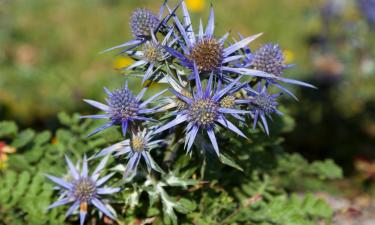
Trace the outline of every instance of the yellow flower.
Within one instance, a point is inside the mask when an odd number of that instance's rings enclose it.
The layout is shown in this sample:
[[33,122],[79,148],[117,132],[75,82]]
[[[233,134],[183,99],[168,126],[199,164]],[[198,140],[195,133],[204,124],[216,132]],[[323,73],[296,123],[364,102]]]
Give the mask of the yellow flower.
[[205,0],[187,0],[186,3],[187,6],[189,10],[190,10],[194,12],[199,12],[203,10],[205,6]]
[[114,68],[117,69],[122,69],[122,68],[130,66],[134,61],[133,59],[129,57],[120,56],[116,58],[113,64]]
[[5,144],[7,143],[3,142],[0,141],[0,169],[5,169],[7,165],[6,162],[8,159],[7,153],[8,154],[15,153],[16,151],[16,149]]
[[284,56],[285,60],[284,58],[284,63],[287,64],[291,64],[289,63],[293,62],[294,58],[294,53],[292,51],[288,50],[284,50],[283,52]]

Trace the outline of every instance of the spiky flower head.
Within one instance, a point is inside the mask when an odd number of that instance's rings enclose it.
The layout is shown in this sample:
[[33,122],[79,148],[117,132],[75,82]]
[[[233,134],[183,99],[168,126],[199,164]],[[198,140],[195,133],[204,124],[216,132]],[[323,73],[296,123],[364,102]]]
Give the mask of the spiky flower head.
[[147,167],[149,171],[154,170],[159,172],[163,172],[157,164],[156,164],[151,156],[150,151],[155,148],[159,146],[159,144],[164,140],[154,140],[154,132],[150,131],[147,131],[147,128],[142,130],[138,128],[134,133],[133,131],[131,138],[116,144],[104,149],[95,156],[99,157],[115,153],[114,156],[127,155],[128,162],[125,169],[124,176],[125,177],[132,173],[136,171],[141,158],[143,158],[146,163]]
[[209,138],[217,155],[219,155],[219,149],[214,132],[216,124],[219,124],[246,138],[244,134],[234,125],[230,121],[225,118],[225,114],[230,114],[235,115],[248,113],[248,111],[239,110],[234,108],[227,108],[221,107],[220,102],[233,88],[234,86],[238,85],[238,82],[241,77],[238,78],[222,89],[212,89],[213,75],[210,76],[205,90],[202,87],[197,66],[198,65],[194,64],[194,73],[196,84],[196,90],[190,98],[173,89],[169,90],[178,98],[186,103],[187,107],[183,109],[179,110],[173,113],[177,115],[175,119],[157,129],[154,133],[158,133],[178,125],[184,122],[188,122],[186,133],[185,146],[189,152],[199,130],[207,132]]
[[282,51],[278,44],[275,45],[270,43],[264,45],[260,48],[254,53],[252,61],[250,65],[252,69],[263,71],[267,73],[272,74],[276,76],[280,76],[283,72],[286,67],[284,63],[284,56]]
[[280,93],[276,94],[269,94],[267,91],[267,87],[266,85],[262,87],[261,82],[260,84],[259,82],[257,91],[252,90],[248,92],[249,96],[250,96],[248,102],[250,106],[250,109],[253,113],[254,117],[254,121],[253,126],[255,130],[256,125],[260,116],[264,128],[266,133],[269,134],[269,130],[266,117],[269,117],[274,113],[281,115],[283,114],[277,109],[278,104],[276,100],[281,95]]
[[110,174],[99,179],[101,171],[102,171],[108,159],[108,156],[102,160],[94,171],[91,176],[88,173],[88,163],[85,155],[80,173],[76,167],[75,167],[68,157],[65,158],[69,169],[70,179],[66,180],[51,175],[47,175],[47,178],[58,185],[63,191],[60,192],[61,196],[59,200],[48,207],[49,209],[72,203],[72,205],[68,210],[66,216],[70,215],[79,208],[80,218],[80,225],[84,224],[89,205],[93,205],[108,217],[114,219],[115,217],[108,206],[104,204],[101,198],[101,195],[106,195],[115,193],[121,190],[120,188],[102,187],[114,174]]
[[155,30],[158,26],[160,22],[159,18],[152,12],[150,10],[141,8],[135,10],[132,15],[130,24],[134,37],[138,38],[141,37],[147,37],[151,36],[150,32]]
[[184,52],[182,52],[170,47],[166,47],[166,50],[175,57],[180,60],[180,64],[193,70],[194,62],[197,66],[199,72],[213,72],[220,77],[224,74],[233,73],[246,75],[263,77],[265,75],[256,71],[246,72],[238,68],[233,68],[232,64],[234,64],[240,59],[244,57],[240,50],[245,47],[251,42],[261,35],[261,34],[250,36],[232,44],[225,48],[224,49],[224,44],[230,33],[227,33],[218,39],[214,34],[215,24],[215,19],[213,7],[211,7],[207,25],[205,29],[203,27],[202,21],[200,22],[198,35],[195,33],[192,25],[191,20],[186,4],[183,1],[181,5],[184,19],[182,23],[175,15],[173,18],[177,28],[182,37],[182,41],[179,43]]
[[150,63],[156,63],[160,62],[164,60],[166,55],[166,52],[164,48],[161,44],[153,42],[147,41],[143,47],[143,60],[144,60]]
[[108,105],[103,104],[99,102],[91,100],[83,100],[87,103],[91,105],[104,111],[105,114],[82,116],[82,118],[103,119],[109,119],[109,122],[91,132],[89,136],[97,133],[109,127],[116,125],[121,125],[123,134],[126,137],[127,127],[137,121],[151,121],[156,122],[156,120],[146,117],[143,115],[156,113],[158,111],[154,108],[150,109],[145,107],[149,104],[166,91],[166,90],[158,93],[147,100],[143,101],[141,100],[147,88],[144,88],[136,97],[128,88],[127,82],[122,88],[116,89],[112,92],[105,88],[105,92],[109,95],[106,101]]
[[224,108],[233,108],[235,106],[236,102],[235,103],[236,98],[232,95],[227,95],[229,96],[225,96],[220,102],[220,106]]
[[195,43],[196,44],[192,47],[190,55],[188,56],[191,60],[196,62],[199,71],[214,71],[221,66],[223,58],[223,46],[221,42],[212,37],[208,37],[210,38],[204,38]]
[[219,111],[218,110],[220,106],[218,102],[210,98],[203,98],[201,99],[197,98],[199,99],[194,99],[187,110],[188,110],[188,121],[198,127],[200,127],[208,129],[213,127],[219,115]]
[[276,111],[276,107],[278,104],[272,96],[265,92],[262,92],[257,95],[254,96],[251,102],[251,103],[256,109],[265,113],[266,114],[271,114],[275,112]]
[[107,100],[109,108],[109,113],[110,119],[116,123],[120,123],[121,121],[125,121],[138,115],[139,107],[140,103],[129,89],[125,88],[120,88],[122,89],[117,89],[110,93],[108,98]]

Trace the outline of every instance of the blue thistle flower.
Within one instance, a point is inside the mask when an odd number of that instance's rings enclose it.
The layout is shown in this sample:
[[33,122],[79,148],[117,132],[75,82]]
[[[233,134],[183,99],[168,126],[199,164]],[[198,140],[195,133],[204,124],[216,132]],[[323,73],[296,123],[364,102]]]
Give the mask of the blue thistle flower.
[[157,129],[155,133],[161,132],[184,122],[188,123],[186,131],[185,147],[189,152],[199,130],[203,130],[207,133],[217,155],[219,155],[219,150],[214,131],[217,123],[225,127],[241,136],[246,137],[235,125],[225,118],[225,114],[243,114],[248,113],[248,111],[240,110],[233,108],[227,108],[220,106],[220,102],[233,87],[238,84],[240,77],[222,89],[213,90],[212,86],[213,78],[212,73],[204,90],[200,81],[198,69],[196,64],[194,64],[194,71],[196,86],[196,91],[189,97],[172,89],[169,90],[176,95],[181,100],[185,102],[186,108],[175,111],[176,118],[173,120]]
[[148,41],[143,45],[142,50],[138,51],[127,51],[126,53],[137,60],[136,62],[125,69],[127,70],[131,70],[136,68],[140,68],[146,66],[147,69],[143,77],[142,84],[147,80],[148,80],[162,67],[163,63],[169,56],[164,47],[165,45],[170,46],[175,43],[175,40],[168,43],[169,39],[173,32],[172,28],[167,35],[166,35],[161,43],[159,42],[153,33],[151,33],[152,39]]
[[265,44],[255,52],[250,63],[250,67],[254,69],[266,72],[272,74],[276,76],[281,76],[283,72],[287,67],[284,63],[284,56],[282,51],[279,45],[267,44]]
[[93,100],[83,100],[87,103],[99,109],[103,110],[105,114],[83,116],[80,118],[105,119],[109,119],[109,122],[91,132],[88,136],[93,135],[109,127],[116,125],[121,125],[123,134],[125,138],[128,126],[135,121],[149,121],[156,122],[158,121],[151,118],[148,118],[143,115],[152,114],[159,111],[154,108],[148,109],[145,107],[158,97],[163,94],[166,90],[160,92],[143,102],[141,100],[147,88],[144,88],[136,97],[129,89],[126,81],[125,86],[119,89],[117,89],[111,92],[106,88],[103,90],[108,94],[108,98],[106,99],[107,105],[101,103]]
[[99,179],[100,174],[104,167],[109,157],[104,158],[95,169],[91,176],[88,173],[88,168],[86,156],[85,155],[80,173],[67,156],[65,157],[71,177],[69,181],[50,175],[46,175],[48,179],[60,186],[62,190],[60,199],[47,208],[50,209],[67,204],[72,203],[71,207],[67,210],[66,216],[70,216],[75,211],[79,208],[80,220],[80,224],[83,225],[87,214],[89,205],[93,205],[103,213],[110,218],[115,219],[115,217],[108,206],[104,204],[101,198],[101,195],[109,195],[120,191],[120,188],[104,187],[103,186],[114,174],[114,172]]
[[262,87],[261,83],[259,81],[257,91],[247,88],[245,89],[248,91],[249,99],[243,100],[238,100],[237,103],[248,103],[251,110],[254,118],[253,127],[255,129],[259,119],[259,116],[261,120],[265,131],[269,136],[269,130],[266,117],[271,117],[271,115],[275,113],[279,115],[284,115],[277,108],[278,104],[276,100],[282,93],[274,94],[269,94],[267,91],[267,85]]
[[[295,65],[286,65],[284,62],[284,56],[280,46],[276,44],[269,43],[264,45],[263,45],[257,50],[253,54],[249,51],[246,52],[246,58],[244,66],[257,70],[262,71],[268,74],[274,75],[274,77],[263,77],[267,82],[267,83],[271,84],[275,86],[295,99],[298,100],[298,98],[290,91],[286,88],[282,86],[279,82],[280,81],[287,83],[293,84],[310,88],[317,88],[310,84],[300,81],[286,78],[282,77],[284,70],[294,66]],[[247,70],[246,68],[242,70]]]
[[374,27],[375,27],[375,0],[359,0],[358,3],[359,3],[359,7],[361,11],[364,15],[369,23]]
[[147,9],[146,9],[141,8],[137,9],[132,13],[130,25],[132,32],[135,38],[137,38],[150,37],[152,32],[157,28],[160,22],[159,18],[154,13]]
[[147,128],[142,130],[138,129],[138,131],[132,133],[132,137],[121,142],[104,149],[98,153],[96,157],[101,157],[115,152],[115,156],[126,155],[128,159],[128,162],[124,173],[124,177],[125,177],[132,173],[136,171],[141,158],[143,158],[146,163],[147,167],[149,171],[154,170],[160,172],[164,172],[160,168],[154,161],[150,153],[151,150],[159,146],[159,144],[164,140],[152,140],[155,132],[147,132]]
[[163,4],[160,8],[158,16],[157,17],[154,13],[147,9],[137,9],[132,13],[130,25],[134,38],[134,39],[126,42],[122,44],[106,49],[102,53],[121,48],[126,48],[119,54],[126,52],[139,46],[143,44],[147,41],[151,39],[151,35],[161,31],[164,26],[169,32],[170,28],[166,25],[174,13],[180,5],[180,3],[177,4],[173,10],[171,10],[169,14],[163,18],[164,10],[167,5],[167,0],[165,0]]
[[227,47],[223,46],[230,33],[227,33],[219,39],[214,36],[214,28],[215,19],[213,7],[211,6],[208,22],[205,31],[201,20],[198,35],[195,34],[185,2],[182,2],[181,6],[185,23],[182,23],[175,14],[173,17],[174,21],[183,41],[179,41],[179,45],[183,51],[182,53],[168,46],[166,48],[169,53],[180,60],[180,64],[193,70],[194,63],[196,64],[199,72],[214,72],[220,76],[224,73],[234,73],[244,75],[270,78],[274,78],[274,76],[261,71],[251,70],[244,71],[239,68],[233,67],[233,63],[244,57],[240,51],[255,39],[262,35],[262,33],[248,37]]

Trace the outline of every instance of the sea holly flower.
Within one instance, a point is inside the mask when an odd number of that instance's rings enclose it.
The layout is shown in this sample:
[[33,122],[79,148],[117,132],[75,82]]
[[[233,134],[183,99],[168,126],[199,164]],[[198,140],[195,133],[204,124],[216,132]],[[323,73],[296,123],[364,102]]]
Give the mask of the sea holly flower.
[[269,94],[267,91],[267,84],[262,87],[261,83],[258,83],[257,91],[247,88],[248,91],[249,99],[243,100],[238,100],[237,103],[245,103],[249,104],[250,109],[252,112],[254,118],[253,127],[255,129],[259,119],[260,118],[262,122],[265,131],[269,136],[269,130],[266,117],[271,117],[271,115],[275,113],[279,115],[284,115],[277,108],[278,104],[276,100],[282,93],[274,94]]
[[160,43],[151,31],[152,40],[148,41],[143,45],[141,50],[137,51],[130,51],[126,52],[128,55],[137,60],[131,65],[124,69],[129,70],[139,68],[146,67],[147,69],[143,77],[142,84],[147,80],[148,80],[164,65],[164,61],[168,58],[169,54],[165,50],[164,46],[170,46],[174,44],[176,40],[172,41],[168,43],[169,39],[173,33],[173,29],[171,29],[168,34],[164,37],[163,41]]
[[162,15],[157,16],[151,11],[147,9],[144,9],[141,8],[137,9],[132,13],[130,25],[134,38],[150,37],[152,32],[157,28],[160,22],[161,16]]
[[165,0],[159,11],[158,17],[151,11],[147,9],[136,9],[132,14],[131,19],[130,26],[134,39],[121,44],[102,51],[102,53],[121,48],[127,48],[120,53],[126,52],[141,45],[150,40],[152,35],[160,32],[162,28],[166,28],[168,34],[169,28],[167,24],[170,19],[172,15],[179,7],[180,3],[176,5],[176,7],[172,10],[170,14],[163,18],[164,11],[166,6],[167,0]]
[[245,38],[243,40],[234,43],[227,47],[224,46],[225,42],[229,35],[229,32],[220,38],[216,38],[214,34],[214,28],[215,19],[213,7],[211,5],[211,10],[206,28],[204,30],[202,22],[200,22],[199,30],[198,34],[195,33],[193,28],[188,10],[186,5],[183,1],[181,5],[184,18],[183,24],[175,14],[173,17],[174,21],[183,41],[179,42],[182,52],[166,46],[168,52],[179,60],[181,65],[193,70],[194,63],[196,64],[199,72],[214,72],[219,76],[224,75],[221,73],[232,73],[263,77],[273,78],[274,76],[261,71],[253,70],[247,70],[246,73],[231,65],[245,56],[239,51],[261,35],[262,33]]
[[[283,52],[278,44],[269,43],[262,46],[253,53],[246,51],[247,64],[244,66],[256,70],[262,71],[266,73],[274,75],[275,77],[264,78],[267,82],[275,86],[281,90],[297,100],[299,99],[290,91],[281,85],[279,81],[283,82],[297,85],[312,88],[316,87],[312,85],[301,81],[286,78],[282,77],[284,70],[289,68],[294,65],[286,65],[284,56]],[[244,71],[247,69],[243,69]]]
[[148,104],[152,102],[166,91],[166,90],[160,92],[156,94],[150,98],[144,101],[141,100],[147,88],[144,88],[136,97],[128,88],[127,81],[124,86],[111,92],[106,88],[103,90],[108,94],[108,98],[106,99],[107,105],[101,103],[93,100],[89,100],[85,99],[84,101],[89,104],[99,109],[103,110],[105,114],[82,116],[82,118],[103,119],[109,119],[110,121],[98,128],[91,132],[88,136],[93,135],[109,127],[116,125],[121,125],[122,129],[123,136],[126,137],[127,128],[131,125],[137,121],[147,121],[158,122],[151,118],[145,117],[145,115],[152,114],[159,112],[154,108],[146,108]]
[[133,132],[131,138],[123,141],[104,149],[95,156],[99,157],[114,153],[115,156],[126,155],[128,162],[125,169],[124,176],[125,177],[135,172],[142,157],[146,163],[148,171],[154,170],[159,172],[163,172],[153,159],[150,153],[150,151],[159,146],[159,144],[164,140],[154,140],[154,132],[144,129],[142,130],[138,128],[137,132]]
[[112,219],[116,219],[114,215],[111,208],[105,204],[101,198],[102,195],[109,195],[120,191],[120,188],[104,187],[104,184],[115,174],[113,173],[100,178],[100,174],[104,167],[109,157],[105,157],[99,164],[91,175],[88,174],[88,163],[85,155],[80,173],[67,156],[66,159],[65,157],[71,177],[69,181],[51,175],[47,175],[48,179],[60,186],[63,191],[61,191],[61,198],[56,202],[50,205],[48,209],[72,203],[65,216],[69,216],[79,208],[80,220],[80,224],[83,225],[90,205],[94,206],[105,215]]
[[169,90],[175,94],[178,98],[186,103],[187,107],[174,113],[177,115],[175,119],[157,129],[154,133],[158,133],[178,125],[184,122],[188,123],[186,131],[185,147],[189,152],[199,130],[203,130],[207,133],[215,151],[219,156],[219,150],[214,131],[217,123],[231,130],[241,136],[246,137],[235,125],[225,118],[225,114],[243,114],[248,113],[248,111],[240,110],[233,108],[226,108],[221,106],[220,102],[233,87],[238,84],[240,77],[222,89],[214,90],[212,89],[213,78],[212,73],[205,89],[203,89],[199,75],[197,65],[194,64],[194,72],[196,84],[196,91],[190,98],[172,89]]
[[254,69],[263,71],[272,74],[276,76],[281,76],[284,70],[284,69],[288,68],[284,63],[285,59],[282,51],[279,45],[267,44],[265,44],[255,52],[251,62],[249,66]]

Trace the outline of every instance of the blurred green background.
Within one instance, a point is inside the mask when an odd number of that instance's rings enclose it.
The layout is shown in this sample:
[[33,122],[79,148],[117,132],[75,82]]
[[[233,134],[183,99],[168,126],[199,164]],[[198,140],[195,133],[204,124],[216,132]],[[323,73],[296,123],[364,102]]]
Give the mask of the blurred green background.
[[[357,158],[371,161],[374,157],[375,147],[375,42],[374,30],[359,9],[355,0],[318,1],[306,0],[237,0],[233,1],[213,0],[216,16],[217,35],[221,35],[230,30],[234,38],[238,32],[247,35],[264,32],[263,36],[250,46],[255,49],[263,43],[277,42],[284,48],[288,63],[296,63],[296,67],[288,71],[285,76],[310,82],[320,88],[316,91],[291,88],[301,97],[299,103],[285,97],[285,104],[289,114],[296,119],[295,131],[286,135],[286,150],[300,152],[311,159],[332,157],[341,164],[348,173],[352,172]],[[115,52],[104,54],[97,54],[102,50],[121,43],[132,37],[129,27],[129,18],[133,10],[139,7],[145,7],[157,12],[162,1],[148,0],[67,0],[63,1],[51,0],[0,0],[0,120],[15,120],[23,127],[31,126],[35,129],[54,129],[58,126],[56,116],[60,111],[87,113],[92,110],[82,102],[83,98],[104,99],[103,86],[114,88],[119,86],[124,80],[118,68],[130,63],[128,59],[117,56]],[[195,25],[201,16],[207,15],[211,1],[197,0],[188,0],[187,3],[193,14]],[[177,1],[169,1],[172,6]]]

